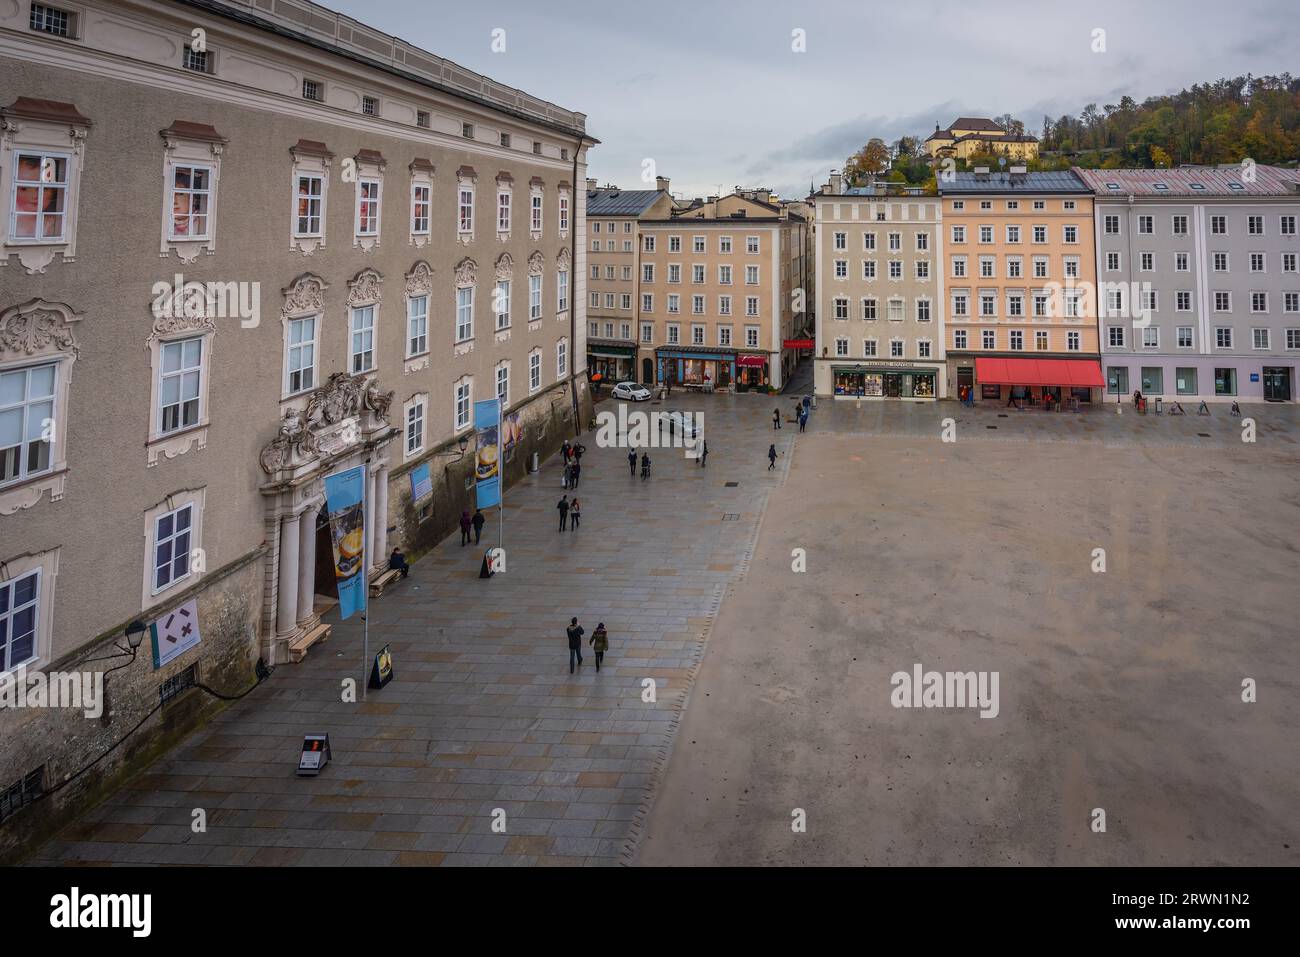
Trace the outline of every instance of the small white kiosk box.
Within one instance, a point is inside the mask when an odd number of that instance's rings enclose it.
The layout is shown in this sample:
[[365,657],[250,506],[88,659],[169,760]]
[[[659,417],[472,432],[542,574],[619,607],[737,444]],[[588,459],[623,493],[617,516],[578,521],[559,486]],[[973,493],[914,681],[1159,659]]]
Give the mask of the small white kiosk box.
[[305,734],[297,774],[301,776],[315,776],[325,767],[330,758],[330,744],[328,734]]

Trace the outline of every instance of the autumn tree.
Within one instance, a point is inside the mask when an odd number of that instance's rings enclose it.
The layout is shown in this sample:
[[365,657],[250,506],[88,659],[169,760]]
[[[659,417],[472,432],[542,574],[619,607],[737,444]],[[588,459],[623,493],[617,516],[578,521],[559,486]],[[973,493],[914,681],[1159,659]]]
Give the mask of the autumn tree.
[[845,162],[843,174],[850,185],[862,185],[889,167],[890,153],[889,148],[881,138],[871,138],[863,148],[855,153]]

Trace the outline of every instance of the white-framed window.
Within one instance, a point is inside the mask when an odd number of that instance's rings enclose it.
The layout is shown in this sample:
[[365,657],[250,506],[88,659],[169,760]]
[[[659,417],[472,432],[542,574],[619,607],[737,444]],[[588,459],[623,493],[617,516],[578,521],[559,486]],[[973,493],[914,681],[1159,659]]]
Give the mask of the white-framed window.
[[50,657],[52,595],[57,569],[57,550],[35,555],[28,555],[4,563],[4,577],[0,582],[0,676],[25,665],[31,666]]
[[676,323],[669,323],[666,328],[666,342],[671,345],[675,345],[680,343],[680,326]]
[[542,275],[529,275],[529,320],[534,321],[540,319],[542,315]]
[[316,384],[317,343],[320,317],[316,315],[287,319],[287,331],[286,380],[285,395],[293,395],[312,390]]
[[1254,291],[1250,293],[1251,308],[1251,312],[1257,314],[1268,312],[1268,292]]
[[732,344],[732,326],[728,325],[720,325],[718,328],[718,345],[721,347],[730,347]]
[[877,265],[875,260],[862,260],[863,272],[863,278],[867,280],[875,280],[877,273]]
[[54,466],[54,441],[59,423],[56,415],[58,366],[54,361],[0,371],[0,487],[25,481],[30,478],[50,472]]
[[151,555],[150,595],[156,596],[190,577],[192,551],[198,547],[195,543],[198,512],[195,502],[187,502],[179,507],[154,516]]
[[498,280],[493,297],[493,309],[496,319],[495,324],[497,330],[503,330],[510,327],[511,299],[511,280]]
[[643,322],[640,327],[641,329],[641,343],[653,343],[653,323],[647,322]]
[[1031,225],[1031,242],[1034,244],[1045,244],[1047,241],[1047,226],[1041,224]]
[[745,265],[745,284],[750,285],[756,285],[760,283],[760,267],[756,265]]
[[1013,351],[1024,351],[1024,332],[1020,329],[1013,329],[1009,331],[1009,349]]
[[568,373],[568,339],[562,338],[557,341],[556,350],[556,371],[557,379],[563,379]]
[[669,244],[668,251],[671,253],[680,253],[682,248],[681,240],[681,236],[677,235],[673,235],[668,237]]
[[847,234],[844,232],[835,232],[833,235],[833,248],[836,250],[845,250],[847,247]]
[[1292,236],[1296,235],[1296,216],[1292,214],[1279,216],[1279,235]]
[[872,232],[863,232],[863,251],[875,251],[877,247],[876,240],[876,233]]
[[874,338],[867,338],[863,340],[863,354],[864,358],[875,358],[878,354],[878,340]]
[[64,153],[20,149],[15,152],[12,185],[9,191],[10,210],[8,235],[10,242],[63,242],[67,234],[67,220],[70,198],[70,156]]
[[702,295],[694,295],[692,298],[692,314],[699,315],[703,315],[705,310],[705,297]]
[[705,266],[701,264],[694,264],[692,267],[692,284],[703,284],[705,281]]
[[[213,194],[212,167],[208,165],[186,164],[175,164],[171,166],[170,188],[170,239],[175,240],[201,240],[210,238],[209,230],[211,202]],[[55,214],[39,213],[41,217],[52,215],[63,216],[60,212]]]
[[569,270],[560,268],[557,272],[557,312],[562,313],[568,311],[569,297]]
[[454,431],[458,432],[470,426],[472,414],[472,378],[464,377],[454,385],[454,400],[453,404],[454,424]]
[[890,344],[890,354],[891,358],[903,358],[905,354],[905,344],[903,340],[899,339],[891,339]]
[[754,255],[759,254],[760,250],[760,237],[756,236],[746,236],[746,250],[747,254]]
[[1215,291],[1213,295],[1214,311],[1218,313],[1230,313],[1232,310],[1232,295],[1230,291]]
[[753,296],[747,296],[746,301],[745,315],[748,317],[755,317],[759,316],[759,297]]
[[1103,231],[1105,235],[1112,235],[1117,236],[1121,234],[1121,217],[1116,214],[1106,214],[1103,218]]
[[904,301],[900,298],[892,298],[887,301],[887,319],[891,321],[902,321],[905,316],[905,306]]
[[982,330],[982,348],[986,350],[991,350],[996,348],[996,334],[995,330]]
[[702,253],[706,252],[706,237],[702,236],[692,236],[692,247],[694,253]]
[[458,188],[458,232],[463,235],[474,233],[474,186],[462,184]]
[[839,320],[847,320],[849,317],[849,299],[842,297],[838,297],[834,299],[834,319]]
[[1189,349],[1193,348],[1193,326],[1179,326],[1176,330],[1176,335],[1177,347],[1181,349]]
[[654,284],[655,268],[653,263],[642,263],[642,283]]
[[357,182],[356,231],[357,236],[373,237],[378,235],[380,230],[381,191],[382,185],[379,179],[359,178]]
[[295,237],[323,237],[324,176],[315,174],[301,174],[296,177],[297,187],[295,224],[294,233]]
[[567,190],[560,190],[558,194],[558,226],[560,234],[562,238],[566,235],[569,229],[570,203],[570,198]]
[[951,242],[954,244],[964,244],[966,241],[966,227],[963,225],[953,225],[951,228]]
[[932,349],[932,345],[931,340],[921,339],[917,341],[917,357],[924,359],[931,357]]
[[430,231],[430,213],[431,187],[426,183],[417,183],[412,185],[411,202],[411,229],[412,235],[428,235]]
[[838,259],[834,261],[834,274],[836,278],[847,278],[847,260]]
[[642,236],[643,246],[643,252],[650,253],[656,252],[656,236],[649,234],[645,234]]
[[471,286],[456,288],[456,324],[455,328],[456,342],[464,342],[473,338],[473,312],[475,287]]
[[[512,207],[512,191],[508,189],[499,189],[497,195],[497,232],[502,233],[509,233],[511,229]],[[597,252],[599,248],[598,240],[594,248]]]
[[1271,346],[1271,337],[1269,328],[1252,328],[1252,348],[1258,350],[1268,350]]
[[203,380],[205,363],[205,353],[203,336],[160,343],[158,434],[165,435],[196,426],[202,421]]
[[669,294],[667,298],[667,312],[670,314],[675,314],[680,312],[680,294]]
[[978,230],[979,244],[991,244],[994,240],[994,228],[990,225],[979,225]]
[[967,265],[967,256],[951,256],[951,275],[955,278],[965,278],[967,275],[966,269]]
[[1145,349],[1159,349],[1159,327],[1155,326],[1147,326],[1142,328],[1142,347]]
[[350,332],[349,359],[349,370],[353,375],[374,369],[375,355],[375,323],[376,305],[367,305],[350,308],[349,328]]
[[835,340],[835,353],[837,357],[845,357],[849,355],[849,339],[842,337]]
[[931,301],[928,299],[918,299],[915,301],[916,313],[916,321],[921,322],[931,322]]
[[1081,351],[1081,336],[1080,332],[1073,330],[1068,330],[1066,336],[1066,343],[1067,351]]
[[1231,327],[1216,327],[1215,331],[1216,341],[1216,347],[1223,349],[1231,349],[1233,346],[1233,331]]
[[679,284],[681,281],[681,264],[668,264],[668,284]]
[[425,402],[423,397],[416,397],[406,406],[405,427],[405,452],[407,457],[417,454],[423,450],[425,442]]
[[1259,215],[1251,215],[1247,217],[1248,235],[1257,236],[1263,236],[1265,233],[1265,220],[1263,216]]
[[718,270],[718,282],[722,285],[728,285],[732,284],[732,267],[729,265],[719,265]]
[[532,191],[530,194],[530,230],[534,233],[540,233],[543,228],[543,194],[539,191]]
[[1108,326],[1108,347],[1121,348],[1125,346],[1125,330],[1123,326]]
[[415,295],[407,297],[407,341],[406,358],[412,358],[428,351],[428,307],[429,299],[428,295]]
[[705,342],[705,327],[701,324],[692,324],[691,329],[691,343],[694,345],[703,345]]
[[757,348],[759,344],[759,327],[755,325],[746,325],[745,330],[746,348]]
[[529,385],[530,393],[535,392],[540,389],[541,383],[541,351],[538,349],[529,354]]
[[959,350],[963,350],[967,348],[968,338],[968,334],[966,329],[958,329],[953,331],[953,348]]
[[719,254],[730,254],[732,251],[732,237],[729,235],[719,236]]

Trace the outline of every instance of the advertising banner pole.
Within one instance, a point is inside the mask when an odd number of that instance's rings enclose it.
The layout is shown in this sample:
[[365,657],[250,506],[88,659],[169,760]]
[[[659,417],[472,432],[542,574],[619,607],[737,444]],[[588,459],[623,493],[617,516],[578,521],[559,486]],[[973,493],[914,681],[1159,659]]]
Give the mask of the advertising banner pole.
[[[368,579],[369,573],[367,561],[368,556],[369,534],[363,535],[361,569],[363,592],[365,603],[363,617],[363,669],[362,676],[363,702],[367,697],[369,663],[368,640],[369,597],[368,590],[369,586]],[[369,479],[369,470],[368,465],[363,467],[362,500],[363,516],[369,512],[369,497],[368,493]],[[363,521],[363,528],[369,527]],[[371,523],[376,519],[371,515]]]

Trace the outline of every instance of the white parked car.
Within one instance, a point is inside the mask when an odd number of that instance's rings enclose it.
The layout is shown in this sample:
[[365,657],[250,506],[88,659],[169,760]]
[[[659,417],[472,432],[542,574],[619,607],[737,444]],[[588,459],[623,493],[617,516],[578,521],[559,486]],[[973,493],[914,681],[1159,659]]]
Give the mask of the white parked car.
[[615,398],[636,401],[645,401],[651,399],[651,392],[646,387],[634,382],[621,382],[614,387],[612,394]]
[[659,422],[659,431],[682,436],[686,440],[694,439],[702,435],[703,429],[703,414],[699,412],[690,413],[674,410],[660,415]]

